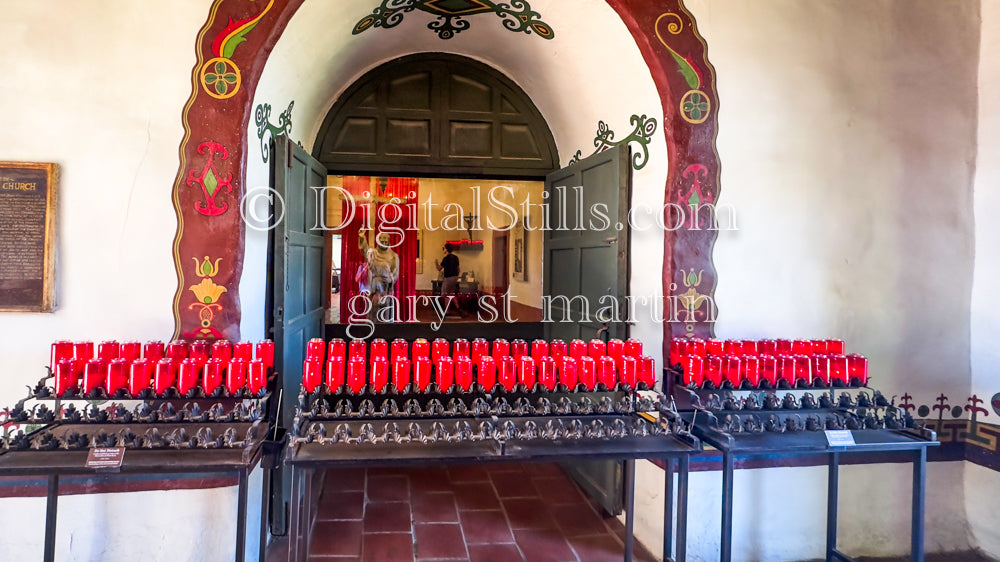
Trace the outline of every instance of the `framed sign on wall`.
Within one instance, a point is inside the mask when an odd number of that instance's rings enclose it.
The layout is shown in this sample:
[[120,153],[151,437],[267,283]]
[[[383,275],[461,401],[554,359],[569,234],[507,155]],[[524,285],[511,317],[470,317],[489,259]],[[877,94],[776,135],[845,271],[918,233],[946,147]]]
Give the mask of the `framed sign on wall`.
[[55,210],[58,182],[58,169],[55,163],[0,162],[0,311],[17,312],[51,312],[53,308],[54,284],[54,244]]

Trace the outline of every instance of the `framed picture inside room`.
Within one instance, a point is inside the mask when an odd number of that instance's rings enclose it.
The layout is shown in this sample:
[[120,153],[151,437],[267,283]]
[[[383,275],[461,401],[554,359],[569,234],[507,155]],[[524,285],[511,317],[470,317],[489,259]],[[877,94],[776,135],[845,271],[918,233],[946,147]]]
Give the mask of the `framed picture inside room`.
[[53,163],[0,162],[0,312],[49,312],[53,311],[54,289],[54,236],[58,178],[58,166]]
[[514,224],[512,229],[511,242],[511,252],[513,259],[512,275],[515,280],[523,282],[527,281],[527,270],[525,224],[526,218]]

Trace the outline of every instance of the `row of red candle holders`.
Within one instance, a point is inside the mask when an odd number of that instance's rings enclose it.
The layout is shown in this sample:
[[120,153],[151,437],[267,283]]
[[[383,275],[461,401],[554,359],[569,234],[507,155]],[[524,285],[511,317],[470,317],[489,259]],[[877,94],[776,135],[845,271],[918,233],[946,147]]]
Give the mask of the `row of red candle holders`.
[[333,393],[345,388],[355,394],[362,393],[367,385],[375,393],[384,392],[390,381],[399,393],[412,386],[416,392],[426,392],[433,381],[439,391],[447,392],[455,387],[462,391],[472,391],[476,383],[488,392],[500,387],[510,392],[517,389],[534,390],[538,384],[552,392],[561,386],[569,390],[584,389],[588,391],[620,388],[652,388],[655,382],[653,359],[641,355],[641,343],[636,340],[584,341],[536,340],[530,346],[523,340],[488,340],[478,338],[472,341],[458,339],[453,342],[441,338],[430,342],[420,338],[411,343],[399,338],[390,343],[377,339],[368,344],[362,340],[347,342],[336,338],[327,344],[321,338],[307,342],[307,352],[303,367],[303,387],[311,393],[323,382]]
[[845,344],[842,340],[832,339],[805,339],[789,340],[785,339],[743,340],[729,340],[690,338],[674,338],[671,344],[670,365],[678,365],[682,357],[689,355],[704,357],[711,355],[715,356],[806,355],[845,355]]
[[143,344],[136,342],[100,342],[95,353],[94,342],[56,342],[52,344],[50,368],[55,380],[54,385],[55,395],[62,396],[72,392],[90,396],[100,391],[110,396],[126,391],[133,396],[151,392],[157,396],[165,396],[173,391],[183,397],[199,386],[206,395],[213,395],[223,388],[232,396],[245,391],[257,396],[266,385],[267,373],[273,368],[274,344],[269,339],[254,344],[250,342],[231,343],[223,339],[210,343],[203,341],[188,342],[177,340],[166,344],[156,341]]
[[709,355],[704,357],[697,355],[686,355],[680,358],[682,382],[685,386],[721,388],[725,386],[740,388],[815,386],[821,387],[842,386],[866,386],[868,382],[867,358],[860,355],[827,354],[805,355],[766,355]]

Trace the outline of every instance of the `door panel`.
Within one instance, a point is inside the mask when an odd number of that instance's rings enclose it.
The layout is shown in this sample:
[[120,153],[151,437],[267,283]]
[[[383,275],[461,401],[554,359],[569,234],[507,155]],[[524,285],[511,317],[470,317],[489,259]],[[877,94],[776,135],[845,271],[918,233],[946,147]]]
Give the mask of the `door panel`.
[[[279,426],[287,430],[291,425],[300,384],[306,342],[312,338],[323,337],[324,307],[323,259],[325,244],[324,231],[311,229],[317,222],[318,213],[323,211],[321,199],[311,187],[325,186],[327,172],[324,166],[283,136],[273,139],[271,176],[276,194],[272,216],[282,217],[281,223],[274,226],[271,235],[270,259],[271,283],[269,290],[272,300],[269,323],[275,345],[276,363],[280,377],[273,401],[280,409]],[[271,506],[271,526],[273,534],[284,534],[287,503],[290,497],[290,480],[284,468],[275,472]]]
[[[606,325],[595,318],[596,311],[610,304],[601,298],[609,296],[617,300],[619,313],[623,315],[628,311],[625,298],[628,293],[629,269],[629,237],[627,215],[631,200],[631,170],[628,147],[620,146],[581,160],[546,177],[546,190],[549,195],[548,229],[544,231],[544,262],[543,294],[549,298],[564,297],[568,300],[549,300],[548,309],[550,321],[544,324],[546,339],[591,339],[628,338],[628,326],[625,317]],[[565,469],[610,513],[617,514],[622,508],[624,467],[621,461],[566,464]],[[562,322],[567,303],[573,322]]]

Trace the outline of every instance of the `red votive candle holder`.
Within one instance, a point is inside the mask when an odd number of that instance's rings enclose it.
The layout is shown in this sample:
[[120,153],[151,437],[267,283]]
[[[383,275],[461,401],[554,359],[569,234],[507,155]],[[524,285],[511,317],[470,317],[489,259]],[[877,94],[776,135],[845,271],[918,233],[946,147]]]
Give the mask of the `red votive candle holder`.
[[742,380],[741,379],[741,369],[742,361],[741,357],[734,355],[727,355],[723,357],[724,380],[730,383],[736,388],[740,388]]
[[531,356],[536,362],[543,357],[549,356],[549,345],[547,341],[540,339],[534,339],[531,345]]
[[775,339],[776,351],[776,355],[791,355],[793,345],[791,340],[783,339]]
[[430,384],[432,379],[431,374],[431,362],[429,358],[424,356],[419,356],[414,358],[413,363],[413,379],[417,392],[425,392]]
[[577,385],[579,381],[577,370],[578,360],[569,355],[565,355],[556,359],[557,376],[558,382],[570,391],[575,391]]
[[621,381],[627,385],[631,389],[636,389],[638,381],[638,363],[635,357],[625,355],[620,358],[621,367],[620,372]]
[[769,355],[774,356],[777,352],[777,345],[776,340],[766,339],[758,341],[757,346],[757,350],[759,355]]
[[598,378],[597,375],[597,364],[593,357],[586,355],[577,359],[577,375],[579,381],[587,391],[594,391],[597,387]]
[[499,384],[507,391],[513,391],[517,383],[517,375],[514,358],[504,355],[494,359],[497,363],[497,375]]
[[440,358],[447,356],[450,357],[450,347],[448,341],[443,338],[436,338],[431,345],[431,359],[436,364]]
[[723,355],[726,356],[735,355],[733,356],[738,356],[742,354],[742,341],[736,340],[723,340]]
[[588,347],[586,342],[580,339],[575,339],[570,341],[568,351],[569,356],[578,359],[588,354]]
[[848,363],[849,384],[854,385],[867,386],[868,380],[868,359],[864,356],[855,354],[847,355]]
[[795,357],[791,355],[780,355],[777,357],[778,373],[778,380],[787,382],[789,385],[794,386],[796,381],[795,374]]
[[149,388],[151,384],[150,370],[151,364],[147,359],[139,358],[134,361],[129,365],[128,386],[129,393],[134,397],[141,393],[144,390]]
[[75,342],[74,347],[73,358],[77,360],[83,360],[88,361],[94,357],[94,342]]
[[179,369],[177,384],[177,390],[181,396],[186,396],[198,383],[199,361],[195,358],[190,357],[181,361]]
[[760,361],[761,365],[760,370],[760,380],[768,382],[773,389],[777,386],[778,374],[778,359],[773,355],[768,354],[766,355],[760,355]]
[[461,390],[467,392],[471,390],[474,381],[473,376],[473,365],[471,359],[466,355],[459,355],[454,358],[454,371],[455,381]]
[[54,386],[55,392],[57,396],[61,396],[68,391],[75,391],[77,384],[77,379],[72,360],[66,359],[58,362],[53,371],[55,377]]
[[837,383],[845,385],[845,386],[849,384],[849,380],[848,361],[846,356],[842,354],[831,354],[829,357],[829,370],[831,385]]
[[115,341],[105,341],[98,344],[97,349],[97,357],[107,363],[118,357],[119,351],[119,343]]
[[641,387],[644,383],[646,389],[653,389],[656,383],[655,372],[655,360],[651,357],[645,356],[641,356],[637,359],[638,363],[638,379]]
[[436,375],[435,380],[439,388],[440,392],[448,392],[454,384],[454,361],[446,353],[438,358],[435,364],[436,370]]
[[159,341],[149,341],[144,344],[143,349],[143,357],[149,361],[152,366],[156,364],[165,357],[165,346],[163,342]]
[[500,338],[493,341],[491,354],[494,359],[498,361],[503,357],[510,357],[510,343],[506,339]]
[[457,360],[460,357],[466,357],[471,358],[471,350],[470,341],[460,338],[454,340],[452,343],[452,356],[453,360]]
[[709,355],[705,357],[704,364],[704,379],[711,383],[717,388],[721,388],[723,379],[723,358],[719,355]]
[[109,394],[114,394],[120,389],[128,387],[128,372],[126,371],[128,363],[125,359],[115,358],[108,362],[107,374],[106,378],[105,387]]
[[206,395],[209,396],[216,392],[223,384],[223,370],[228,361],[224,362],[221,358],[211,357],[204,365],[202,369],[202,388]]
[[154,393],[158,396],[163,396],[167,390],[173,387],[176,381],[177,367],[178,363],[168,357],[164,357],[157,362],[153,378],[153,385]]
[[706,355],[710,355],[721,356],[724,354],[724,341],[717,339],[709,339],[705,341]]
[[401,338],[397,338],[392,341],[390,349],[390,359],[393,363],[400,358],[409,358],[409,345],[406,339]]
[[671,341],[669,353],[669,364],[671,367],[675,365],[682,364],[682,359],[688,354],[687,349],[687,342],[680,338],[673,338]]
[[599,383],[608,390],[614,390],[617,386],[617,377],[614,358],[606,355],[596,360],[597,372],[597,378]]
[[[322,364],[320,358],[307,358],[303,362],[302,384],[304,389],[308,394],[314,392],[320,384],[322,380]],[[226,386],[230,386],[230,393],[234,392],[228,382]],[[230,372],[232,372],[232,362],[231,367]]]
[[624,351],[625,342],[619,339],[611,338],[606,345],[606,351],[607,355],[617,359],[625,355],[625,349]]
[[[305,360],[322,363],[325,359],[326,343],[322,338],[311,338],[306,345],[306,353]],[[248,361],[253,357],[240,357]],[[239,347],[241,344],[237,344]],[[234,355],[239,356],[239,354]]]
[[826,342],[827,349],[827,353],[831,355],[845,355],[845,344],[843,340],[835,339],[827,339]]
[[760,385],[760,360],[758,356],[754,355],[746,355],[742,357],[741,366],[741,380],[746,382],[753,388],[758,388]]
[[174,340],[166,345],[165,357],[172,359],[179,363],[182,360],[188,357],[189,346],[188,343],[182,340]]
[[829,364],[829,356],[825,354],[816,354],[811,357],[812,366],[813,382],[819,381],[824,386],[830,386],[831,382]]
[[685,346],[685,352],[689,355],[696,355],[704,358],[707,354],[707,343],[705,340],[698,338],[691,338],[686,341]]
[[410,384],[410,374],[411,362],[406,355],[395,357],[392,364],[392,381],[397,392],[404,392]]
[[607,355],[607,347],[604,341],[596,338],[588,341],[587,355],[596,361]]
[[414,361],[419,358],[430,358],[430,343],[427,339],[419,338],[414,340],[411,349],[411,357]]
[[86,362],[83,378],[83,393],[87,394],[91,392],[95,389],[103,386],[106,379],[106,363],[102,360],[98,358],[94,358]]
[[[231,359],[239,359],[248,362],[253,359],[253,343],[246,341],[242,341],[233,344],[232,355]],[[307,358],[308,356],[308,350],[309,344],[307,341]],[[320,358],[322,358],[322,354],[320,351]]]
[[211,357],[219,360],[224,364],[228,364],[232,357],[232,344],[227,340],[217,340],[212,344],[211,351]]
[[339,358],[346,363],[348,346],[346,341],[340,338],[334,338],[329,341],[327,359]]
[[524,388],[529,391],[533,390],[537,381],[536,365],[534,359],[529,355],[522,355],[517,360],[518,381]]
[[198,363],[203,364],[210,357],[210,344],[202,340],[192,342],[189,346],[189,353],[188,357],[195,359]]
[[266,386],[266,378],[267,366],[263,358],[256,358],[249,362],[248,386],[251,394],[255,396]]
[[118,358],[124,359],[125,361],[129,363],[141,357],[142,346],[139,342],[133,341],[119,343],[119,353]]
[[349,361],[353,359],[358,358],[363,361],[367,361],[367,348],[365,340],[353,339],[348,343],[348,359]]
[[703,384],[704,372],[704,358],[697,355],[686,355],[680,361],[683,372],[683,377],[682,381],[685,386],[689,386],[693,385],[700,388]]
[[568,345],[562,340],[556,339],[549,342],[549,355],[558,362],[560,358],[568,354]]
[[[248,361],[234,356],[230,361],[228,365],[226,380],[226,389],[230,395],[236,395],[247,383]],[[321,372],[321,365],[315,370]],[[318,380],[312,387],[314,389],[318,384]],[[305,368],[302,376],[305,381]],[[316,361],[308,361],[311,363],[319,363]]]
[[268,339],[266,339],[257,343],[255,347],[256,351],[255,358],[263,361],[265,367],[265,371],[270,370],[274,367],[274,351],[275,347],[274,342]]
[[828,340],[822,339],[811,340],[813,354],[820,354],[824,355],[829,353],[828,348]]
[[493,392],[497,382],[496,363],[496,359],[486,354],[482,354],[477,361],[477,383],[487,392]]
[[755,340],[742,340],[741,345],[741,354],[745,356],[751,355],[754,356],[758,355],[759,351],[759,343]]
[[352,355],[348,361],[346,383],[350,391],[355,394],[360,394],[363,390],[366,384],[366,363],[364,358],[360,356],[356,356]]
[[479,365],[479,361],[481,357],[489,355],[489,341],[483,338],[475,338],[471,343],[470,359],[472,360],[475,365]]
[[521,339],[514,339],[511,343],[511,348],[510,353],[512,358],[514,358],[515,362],[519,362],[521,357],[530,355],[528,342]]
[[643,345],[641,341],[636,339],[629,339],[625,341],[624,348],[624,354],[628,356],[632,357],[638,360],[642,355],[643,349]]
[[74,352],[73,343],[68,341],[58,341],[51,344],[50,351],[50,369],[54,375],[58,366],[61,361],[67,361],[73,359]]
[[325,384],[331,393],[339,393],[346,382],[346,363],[345,358],[342,354],[338,356],[334,355],[329,357],[326,363]]
[[811,355],[813,352],[813,344],[812,340],[792,340],[792,346],[791,351],[793,355]]
[[389,369],[388,358],[374,355],[374,349],[371,361],[371,371],[370,375],[373,392],[380,393],[384,391],[389,381]]
[[555,390],[558,380],[556,370],[556,360],[549,356],[543,356],[535,361],[537,369],[537,377],[538,381],[545,388],[550,391]]
[[812,381],[812,364],[810,356],[799,354],[801,355],[794,355],[795,367],[795,382],[802,381],[807,385],[811,385]]
[[369,347],[369,353],[370,359],[380,358],[388,361],[389,357],[389,344],[385,339],[377,338],[371,341]]

